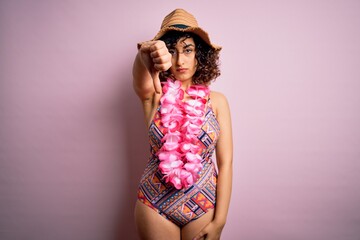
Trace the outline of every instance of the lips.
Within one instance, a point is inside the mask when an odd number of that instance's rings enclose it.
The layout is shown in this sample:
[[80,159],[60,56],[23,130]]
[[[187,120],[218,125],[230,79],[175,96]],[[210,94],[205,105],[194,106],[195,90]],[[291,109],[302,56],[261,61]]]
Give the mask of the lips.
[[187,70],[187,68],[177,68],[176,71],[182,73],[186,72]]

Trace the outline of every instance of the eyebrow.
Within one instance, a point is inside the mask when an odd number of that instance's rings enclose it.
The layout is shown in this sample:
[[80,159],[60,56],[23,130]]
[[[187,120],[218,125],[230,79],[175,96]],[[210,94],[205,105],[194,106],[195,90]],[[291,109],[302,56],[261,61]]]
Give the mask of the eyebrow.
[[181,43],[184,45],[183,48],[187,48],[187,47],[191,46],[195,47],[195,45],[191,43],[185,43],[187,42],[185,41],[189,39],[183,39],[182,41],[181,39]]
[[186,44],[186,42],[184,48],[186,48],[191,46],[195,47],[195,45],[190,43],[191,44]]
[[[195,49],[195,44],[191,43],[186,43],[185,40],[180,42],[182,43],[182,47],[181,45],[182,48],[194,47]],[[175,49],[178,48],[174,45],[169,48]]]

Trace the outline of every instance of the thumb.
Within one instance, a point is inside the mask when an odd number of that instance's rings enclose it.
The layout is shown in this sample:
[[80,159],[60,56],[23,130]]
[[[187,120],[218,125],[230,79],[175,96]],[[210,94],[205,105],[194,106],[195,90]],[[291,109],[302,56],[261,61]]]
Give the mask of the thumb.
[[206,233],[202,231],[196,235],[192,240],[199,240],[203,238],[203,236],[204,238],[206,234],[204,234]]
[[161,93],[161,85],[159,75],[160,71],[156,70],[153,70],[151,74],[151,76],[153,80],[154,88],[156,93],[159,94]]

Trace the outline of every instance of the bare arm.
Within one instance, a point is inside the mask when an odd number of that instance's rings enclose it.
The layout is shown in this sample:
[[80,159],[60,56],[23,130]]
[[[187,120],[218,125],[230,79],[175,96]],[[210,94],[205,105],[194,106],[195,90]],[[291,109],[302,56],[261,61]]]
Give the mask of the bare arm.
[[132,73],[133,73],[133,87],[136,93],[142,101],[146,100],[150,100],[150,99],[153,95],[155,90],[154,87],[152,78],[149,72],[143,63],[141,59],[140,53],[140,49],[134,61]]
[[218,172],[217,193],[217,200],[215,216],[214,221],[221,225],[225,226],[230,201],[232,186],[232,171],[233,151],[232,132],[232,128],[230,112],[229,106],[227,100],[222,94],[219,98],[217,109],[218,115],[218,120],[220,124],[220,131],[221,131],[219,139],[217,143],[216,151],[216,155],[219,173]]
[[133,66],[133,86],[136,93],[142,101],[151,100],[155,93],[161,93],[161,87],[159,77],[159,72],[168,70],[171,66],[171,55],[168,50],[164,42],[159,40],[160,41],[150,41],[142,43],[136,56]]
[[204,227],[199,234],[197,234],[195,239],[202,239],[206,234],[206,239],[219,239],[223,228],[225,225],[229,207],[232,189],[232,174],[233,150],[232,131],[230,111],[227,100],[224,95],[217,93],[213,93],[211,98],[213,103],[216,102],[216,108],[217,118],[220,125],[220,136],[217,143],[216,150],[216,156],[218,168],[218,175],[216,199],[215,215],[213,221]]
[[156,105],[156,103],[160,97],[161,90],[161,86],[159,76],[160,71],[165,71],[171,67],[171,55],[168,50],[164,42],[159,40],[160,41],[153,41],[143,42],[140,47],[135,59],[133,66],[133,87],[136,93],[140,99],[142,103],[145,117],[145,121],[148,126],[151,121]]

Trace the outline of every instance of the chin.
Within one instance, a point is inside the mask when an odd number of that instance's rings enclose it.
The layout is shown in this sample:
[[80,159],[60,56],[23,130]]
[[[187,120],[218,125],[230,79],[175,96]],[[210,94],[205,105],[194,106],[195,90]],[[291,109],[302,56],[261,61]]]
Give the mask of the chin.
[[175,76],[176,79],[182,82],[189,81],[193,80],[192,79],[192,77],[190,76]]

